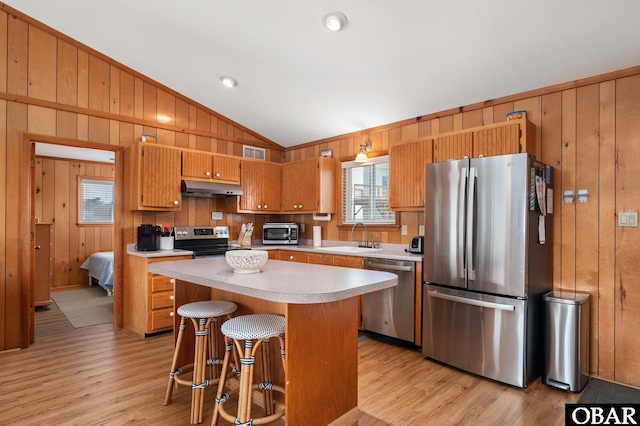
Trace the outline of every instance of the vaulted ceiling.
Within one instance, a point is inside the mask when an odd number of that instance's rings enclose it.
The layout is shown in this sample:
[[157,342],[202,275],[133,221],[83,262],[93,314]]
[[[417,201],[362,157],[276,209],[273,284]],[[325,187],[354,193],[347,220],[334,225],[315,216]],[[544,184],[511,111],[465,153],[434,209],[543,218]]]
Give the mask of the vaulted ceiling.
[[[536,0],[515,1],[499,0],[471,1],[399,0],[306,1],[294,0],[185,0],[181,1],[159,0],[7,0],[8,5],[237,122],[284,147],[288,147],[529,90],[640,65],[640,0]],[[323,26],[323,14],[339,9],[349,20],[344,30],[334,33]],[[239,83],[233,88],[224,87],[219,79],[229,75]]]

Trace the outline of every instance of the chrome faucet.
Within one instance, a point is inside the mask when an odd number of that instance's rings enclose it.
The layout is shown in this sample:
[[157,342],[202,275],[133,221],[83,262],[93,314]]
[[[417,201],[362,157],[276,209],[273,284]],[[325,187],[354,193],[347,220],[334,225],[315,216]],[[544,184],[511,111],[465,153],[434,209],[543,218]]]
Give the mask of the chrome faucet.
[[365,231],[365,237],[364,246],[361,240],[358,245],[360,247],[369,247],[368,240],[368,229],[366,225],[366,224],[359,222],[357,223],[355,223],[352,228],[352,240],[353,238],[353,234],[354,230],[357,225],[361,225],[364,227]]

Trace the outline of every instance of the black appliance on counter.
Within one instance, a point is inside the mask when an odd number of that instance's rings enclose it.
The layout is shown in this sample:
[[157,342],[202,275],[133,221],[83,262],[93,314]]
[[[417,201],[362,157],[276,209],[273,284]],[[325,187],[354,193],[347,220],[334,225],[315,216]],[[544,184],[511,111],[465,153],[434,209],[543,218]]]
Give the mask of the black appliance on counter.
[[159,241],[161,230],[159,226],[148,224],[143,224],[138,227],[138,239],[136,249],[139,251],[155,251],[159,250]]
[[215,226],[193,227],[174,227],[174,249],[179,249],[193,251],[193,258],[214,257],[219,257],[224,256],[224,253],[229,250],[229,230],[228,226]]

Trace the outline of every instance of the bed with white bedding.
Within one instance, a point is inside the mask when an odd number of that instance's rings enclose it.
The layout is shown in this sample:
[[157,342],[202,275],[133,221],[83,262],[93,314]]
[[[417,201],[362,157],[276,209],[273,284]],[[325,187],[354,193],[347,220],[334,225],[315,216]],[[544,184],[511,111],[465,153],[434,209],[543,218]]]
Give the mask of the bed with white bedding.
[[105,289],[110,297],[113,293],[113,281],[114,259],[114,251],[109,251],[107,252],[97,252],[90,255],[80,267],[88,272],[89,280],[89,285],[93,285],[93,278],[97,281],[98,285]]

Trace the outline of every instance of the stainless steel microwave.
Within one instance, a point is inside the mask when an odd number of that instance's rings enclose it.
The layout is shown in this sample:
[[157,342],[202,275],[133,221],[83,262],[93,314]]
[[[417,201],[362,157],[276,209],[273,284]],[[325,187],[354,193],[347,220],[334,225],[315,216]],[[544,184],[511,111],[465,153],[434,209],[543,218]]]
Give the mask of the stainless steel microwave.
[[298,224],[292,223],[267,223],[263,225],[262,237],[263,237],[263,245],[273,244],[288,245],[298,245]]

